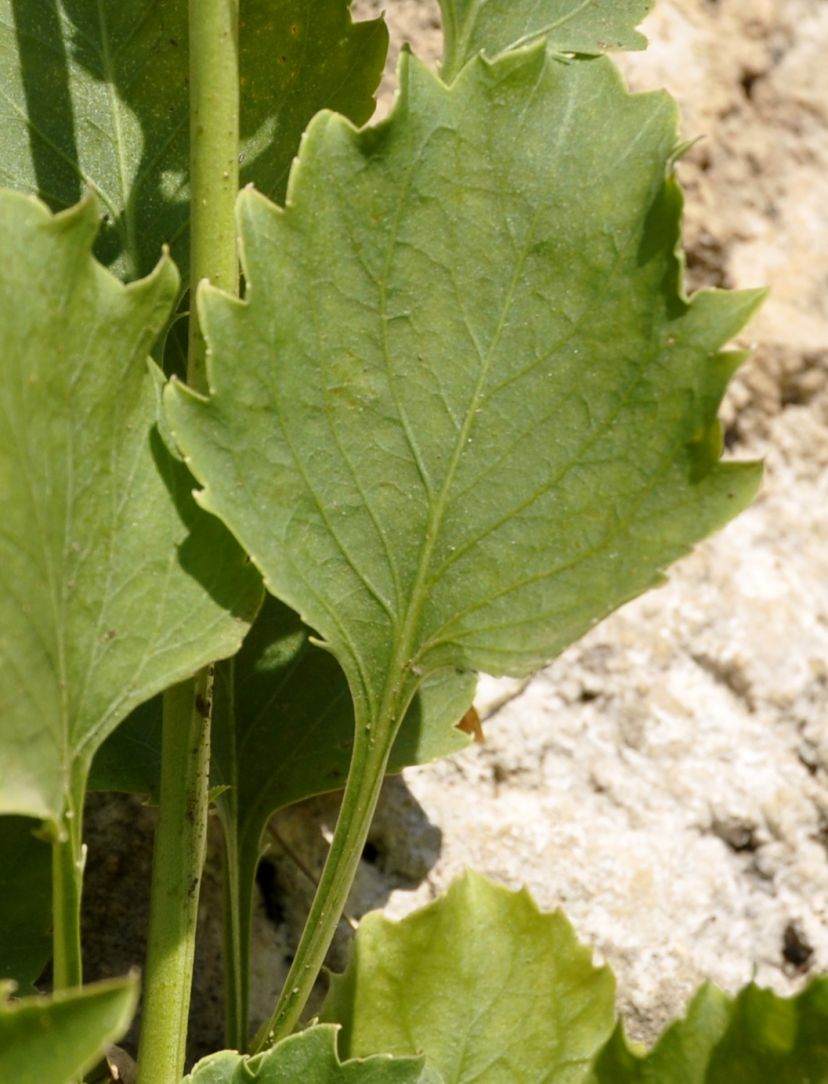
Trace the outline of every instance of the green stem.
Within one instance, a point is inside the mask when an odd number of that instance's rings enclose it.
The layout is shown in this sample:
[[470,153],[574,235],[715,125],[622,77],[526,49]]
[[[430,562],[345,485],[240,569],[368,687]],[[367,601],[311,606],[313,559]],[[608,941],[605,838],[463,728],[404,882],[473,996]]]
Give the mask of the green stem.
[[164,695],[160,815],[154,848],[149,935],[139,1056],[138,1084],[179,1084],[184,1066],[200,883],[206,845],[210,755],[210,705],[212,682],[210,670],[203,670],[193,679],[172,687]]
[[52,908],[54,928],[53,937],[53,985],[55,990],[68,989],[82,985],[81,906],[85,852],[82,842],[82,826],[83,800],[75,793],[67,798],[60,834],[52,843]]
[[251,1045],[253,1052],[258,1053],[291,1033],[298,1022],[320,971],[346,904],[364,847],[382,785],[390,753],[410,696],[406,696],[405,703],[397,702],[387,708],[375,728],[368,729],[358,723],[356,729],[357,737],[339,815],[327,858],[293,962],[273,1014],[258,1032]]
[[[161,802],[154,858],[149,940],[137,1084],[179,1084],[184,1065],[200,883],[205,851],[209,797],[210,729],[212,670],[208,668],[164,695]],[[239,290],[234,211],[238,185],[239,103],[238,52],[238,0],[189,0],[191,237],[190,316],[187,381],[192,388],[207,392],[206,343],[199,323],[196,300],[198,284],[204,279],[234,294]]]
[[197,312],[196,295],[199,282],[208,278],[213,285],[233,294],[238,294],[238,268],[235,219],[235,203],[238,191],[239,103],[238,44],[238,0],[190,0],[190,92],[191,96],[190,151],[191,188],[191,320],[188,362],[188,384],[197,390],[208,391],[205,367],[206,347]]

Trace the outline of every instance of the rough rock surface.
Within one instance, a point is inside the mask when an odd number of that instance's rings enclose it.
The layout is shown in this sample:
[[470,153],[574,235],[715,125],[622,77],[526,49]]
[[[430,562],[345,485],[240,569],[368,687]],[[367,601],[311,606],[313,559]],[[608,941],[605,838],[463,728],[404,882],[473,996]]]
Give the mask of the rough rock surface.
[[[465,865],[512,886],[527,884],[542,907],[563,907],[579,932],[617,972],[620,1008],[634,1037],[649,1040],[683,1008],[694,987],[706,978],[732,989],[752,979],[791,992],[810,974],[828,970],[828,296],[828,5],[822,0],[663,0],[644,27],[652,42],[648,52],[619,59],[635,89],[667,87],[680,103],[686,137],[701,136],[677,167],[687,195],[686,241],[689,285],[772,286],[769,300],[748,331],[757,351],[733,385],[724,409],[729,455],[765,458],[767,481],[754,507],[674,569],[667,586],[624,608],[526,685],[482,679],[479,701],[488,741],[448,761],[408,772],[387,786],[349,911],[356,916],[377,905],[398,917],[438,894]],[[263,1014],[282,976],[335,815],[336,801],[323,798],[278,817],[271,855],[262,871],[254,960],[255,1004]],[[430,62],[439,55],[439,21],[436,0],[396,0],[387,6],[396,54],[403,39]],[[220,937],[201,955],[195,1048],[219,1042]],[[217,933],[220,893],[216,870],[209,874],[202,908],[205,928]],[[341,966],[350,931],[344,922],[331,961]],[[111,831],[102,865],[119,864]],[[107,970],[141,958],[126,951]],[[367,0],[356,8],[364,16],[381,8]],[[117,890],[132,908],[137,889]],[[394,78],[389,72],[384,91],[387,110]],[[142,822],[130,813],[130,834]]]

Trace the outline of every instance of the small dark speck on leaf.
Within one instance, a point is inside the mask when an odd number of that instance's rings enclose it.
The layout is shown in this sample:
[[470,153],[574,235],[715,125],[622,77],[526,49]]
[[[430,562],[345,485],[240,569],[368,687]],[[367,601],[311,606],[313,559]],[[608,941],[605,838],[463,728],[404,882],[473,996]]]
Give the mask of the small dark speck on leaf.
[[195,702],[196,709],[203,718],[209,718],[211,711],[211,701],[198,694],[196,697]]
[[116,638],[117,634],[116,629],[108,629],[104,635],[104,639],[107,641],[111,641]]

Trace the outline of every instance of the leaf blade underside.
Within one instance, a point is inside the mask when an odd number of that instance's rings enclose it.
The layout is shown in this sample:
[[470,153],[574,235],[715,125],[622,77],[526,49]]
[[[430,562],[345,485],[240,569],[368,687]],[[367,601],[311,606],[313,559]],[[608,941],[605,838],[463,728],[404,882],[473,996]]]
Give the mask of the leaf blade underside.
[[206,289],[200,303],[212,353],[209,401],[174,385],[165,398],[171,425],[203,490],[198,500],[226,522],[263,572],[267,586],[315,627],[346,670],[360,719],[376,719],[389,694],[416,687],[421,676],[448,666],[520,675],[538,668],[613,609],[661,580],[662,569],[750,501],[759,480],[757,465],[719,463],[718,402],[738,356],[719,352],[761,300],[759,293],[704,292],[688,303],[681,294],[677,244],[681,201],[668,170],[678,140],[674,106],[664,95],[629,95],[606,59],[566,61],[535,48],[469,65],[450,89],[409,58],[402,60],[400,101],[389,122],[359,134],[334,115],[322,114],[311,124],[283,212],[250,191],[241,195],[239,213],[248,291],[243,303]]
[[36,200],[8,190],[0,195],[0,242],[7,257],[0,271],[0,320],[4,330],[0,402],[0,730],[4,751],[0,764],[0,809],[59,822],[69,797],[79,798],[94,750],[133,707],[214,659],[235,652],[260,602],[260,583],[246,558],[221,524],[193,504],[190,473],[170,456],[156,430],[156,389],[146,359],[153,340],[166,319],[178,285],[175,270],[165,258],[151,276],[126,288],[92,258],[90,250],[97,225],[97,210],[90,200],[54,217]]

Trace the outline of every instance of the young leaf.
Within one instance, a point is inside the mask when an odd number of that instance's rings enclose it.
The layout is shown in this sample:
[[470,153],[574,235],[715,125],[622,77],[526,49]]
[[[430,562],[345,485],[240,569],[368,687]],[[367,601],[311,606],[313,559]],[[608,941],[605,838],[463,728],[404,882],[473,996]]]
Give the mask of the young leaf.
[[449,89],[415,61],[402,60],[402,99],[389,123],[359,134],[339,117],[323,114],[310,125],[285,212],[251,191],[240,196],[239,213],[248,295],[241,303],[207,289],[200,298],[212,354],[210,400],[174,384],[165,396],[173,430],[203,488],[198,501],[225,520],[264,573],[267,585],[317,629],[346,672],[357,706],[358,731],[400,711],[425,675],[448,666],[521,676],[545,663],[616,606],[660,581],[662,569],[750,501],[759,481],[758,465],[719,463],[720,433],[714,412],[737,357],[716,352],[756,308],[760,294],[706,291],[687,303],[679,293],[678,190],[664,175],[677,142],[675,108],[663,94],[629,96],[605,59],[566,62],[535,47],[493,62],[475,61]]
[[254,1057],[246,1057],[233,1051],[223,1051],[201,1060],[181,1084],[295,1084],[415,1084],[443,1084],[435,1074],[426,1074],[420,1057],[398,1058],[381,1055],[358,1061],[340,1062],[336,1049],[336,1027],[318,1026],[288,1038],[270,1050]]
[[34,984],[51,956],[51,850],[48,844],[32,835],[37,823],[28,818],[4,816],[0,818],[0,982],[12,980],[17,996],[34,992]]
[[442,72],[446,81],[451,81],[471,58],[483,51],[491,57],[544,37],[551,48],[559,52],[595,54],[611,50],[635,50],[646,48],[646,38],[634,30],[653,6],[653,0],[440,0],[443,22],[444,42]]
[[614,1019],[614,983],[607,969],[592,967],[590,950],[580,945],[562,913],[542,914],[526,892],[513,893],[468,873],[455,882],[445,896],[396,924],[375,913],[364,919],[357,934],[351,963],[343,975],[333,977],[331,989],[322,1011],[322,1019],[343,1024],[339,1042],[342,1056],[362,1056],[382,1049],[397,1055],[421,1052],[450,1084],[485,1080],[487,1084],[510,1084],[514,1081],[547,1081],[551,1084],[571,1084],[585,1080],[588,1065],[610,1035]]
[[91,200],[54,218],[32,198],[5,191],[0,194],[0,319],[4,334],[0,391],[0,739],[0,810],[59,821],[72,794],[76,813],[92,753],[131,708],[213,659],[234,653],[260,602],[259,578],[222,526],[199,511],[190,498],[191,479],[185,467],[171,458],[154,428],[155,393],[146,358],[153,339],[166,320],[177,286],[176,273],[166,257],[149,278],[125,288],[90,257],[98,216]]
[[96,1064],[108,1046],[126,1032],[135,1010],[137,999],[137,979],[130,977],[122,980],[111,980],[45,997],[34,997],[8,1003],[0,990],[0,1081],[16,1084],[65,1084]]
[[751,984],[733,1000],[711,986],[702,987],[691,1003],[686,1018],[671,1025],[649,1054],[639,1054],[628,1047],[620,1026],[597,1059],[588,1084],[766,1084],[769,1080],[777,1084],[827,1084],[828,1075],[828,979],[816,979],[799,995],[788,1000]]
[[[169,243],[186,282],[187,255],[189,124],[188,0],[120,0],[104,4],[90,0],[0,0],[0,182],[26,192],[39,195],[55,210],[74,204],[86,189],[93,189],[107,212],[106,227],[97,240],[95,253],[121,277],[133,279],[154,267],[162,242]],[[373,94],[382,73],[388,37],[382,20],[351,25],[347,0],[244,0],[240,26],[242,177],[279,198],[303,129],[316,111],[326,106],[341,111],[357,123],[367,120],[374,108]]]

